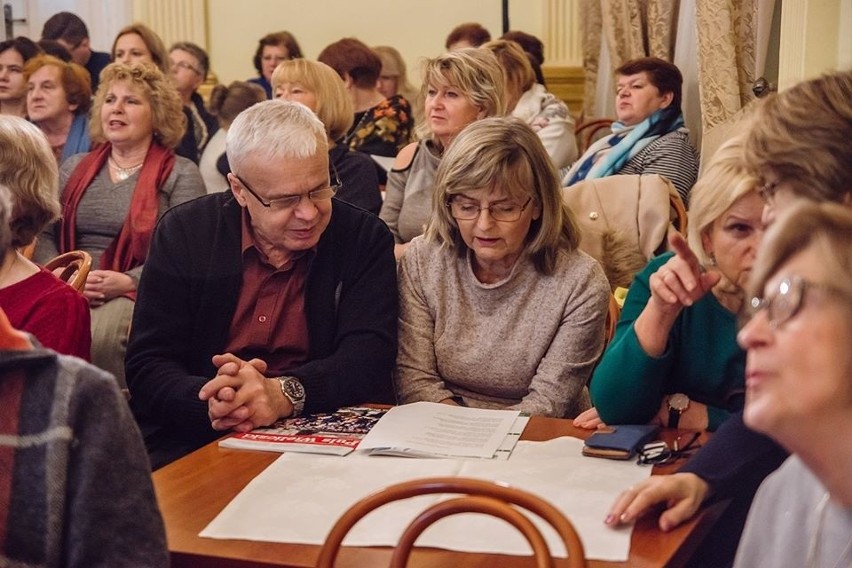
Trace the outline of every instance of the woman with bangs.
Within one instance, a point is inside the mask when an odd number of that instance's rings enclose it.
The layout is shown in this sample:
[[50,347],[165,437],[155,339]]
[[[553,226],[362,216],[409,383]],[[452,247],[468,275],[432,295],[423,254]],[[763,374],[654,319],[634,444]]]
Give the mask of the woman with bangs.
[[311,109],[323,123],[328,137],[330,179],[339,181],[341,186],[334,197],[377,214],[383,204],[374,162],[366,154],[354,151],[340,141],[354,122],[352,104],[343,81],[333,69],[324,63],[303,59],[283,61],[272,74],[273,98],[302,103]]
[[400,402],[430,401],[474,407],[519,410],[542,416],[572,417],[590,407],[586,383],[603,348],[609,286],[599,264],[578,249],[579,233],[572,214],[561,198],[558,175],[538,136],[525,124],[516,118],[487,118],[470,125],[453,141],[437,171],[430,223],[424,235],[413,239],[399,266],[400,305],[398,354],[394,380]]
[[35,254],[36,260],[43,263],[59,254],[74,250],[84,250],[92,256],[94,270],[90,272],[83,292],[90,305],[92,320],[92,362],[115,375],[124,388],[124,356],[137,285],[147,254],[149,242],[158,217],[170,207],[205,194],[204,184],[197,167],[187,159],[175,156],[174,149],[183,135],[186,122],[180,97],[168,77],[153,65],[112,63],[104,69],[93,107],[89,127],[93,143],[100,144],[90,153],[73,156],[64,162],[60,170],[62,218],[39,238]]
[[491,52],[483,49],[470,48],[447,53],[427,61],[424,67],[423,91],[425,102],[425,122],[418,127],[420,141],[410,144],[401,150],[388,177],[385,200],[379,215],[391,230],[396,241],[395,254],[398,259],[403,254],[410,240],[423,233],[430,216],[435,175],[442,156],[454,139],[466,126],[482,118],[506,115],[503,74],[496,58]]

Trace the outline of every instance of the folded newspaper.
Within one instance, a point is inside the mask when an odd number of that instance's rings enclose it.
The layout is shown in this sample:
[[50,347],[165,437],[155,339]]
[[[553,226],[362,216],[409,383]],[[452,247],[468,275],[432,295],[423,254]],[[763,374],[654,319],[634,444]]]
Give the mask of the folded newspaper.
[[303,417],[281,420],[269,427],[255,429],[249,432],[234,434],[220,441],[219,446],[225,448],[257,450],[280,452],[294,452],[327,454],[344,456],[352,452],[370,430],[388,410],[383,409],[360,407],[345,407],[332,413],[314,414]]

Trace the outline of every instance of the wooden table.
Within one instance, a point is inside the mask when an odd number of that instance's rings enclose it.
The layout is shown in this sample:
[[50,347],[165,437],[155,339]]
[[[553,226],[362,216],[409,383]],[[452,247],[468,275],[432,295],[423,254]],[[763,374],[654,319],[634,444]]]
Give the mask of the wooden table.
[[[316,563],[319,546],[200,538],[199,534],[240,491],[280,455],[276,453],[221,449],[214,442],[153,473],[155,488],[165,523],[173,568],[188,567],[237,568],[260,567],[312,567]],[[646,568],[668,566],[682,566],[721,513],[721,507],[707,509],[690,522],[667,533],[657,530],[655,515],[640,520],[633,531],[629,558],[626,563],[589,561],[589,565],[595,567],[624,566]],[[417,548],[412,555],[410,566],[429,568],[463,565],[467,567],[503,567],[530,566],[531,558],[488,554],[462,553],[430,548]],[[585,439],[590,433],[574,427],[569,420],[532,417],[521,439],[539,441],[567,435]],[[342,547],[336,566],[343,568],[387,567],[392,549],[376,547],[366,548]],[[671,473],[675,467],[655,468],[655,473]],[[665,432],[664,437],[672,440],[675,432]],[[294,520],[298,520],[298,512],[294,512]],[[608,530],[602,523],[601,530]]]

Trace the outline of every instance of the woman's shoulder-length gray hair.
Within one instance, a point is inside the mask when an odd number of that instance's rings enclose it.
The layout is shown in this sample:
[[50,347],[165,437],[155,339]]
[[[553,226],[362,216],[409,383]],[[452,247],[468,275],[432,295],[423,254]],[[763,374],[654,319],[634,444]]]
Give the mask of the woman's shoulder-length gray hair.
[[466,127],[454,141],[443,158],[436,174],[432,215],[424,237],[465,255],[467,247],[461,237],[456,220],[452,218],[448,205],[453,196],[466,191],[500,188],[520,203],[532,197],[531,205],[541,208],[539,219],[533,220],[526,239],[525,250],[539,272],[548,275],[553,273],[560,248],[571,252],[580,244],[579,230],[573,215],[562,199],[559,177],[539,138],[529,126],[519,119],[508,117],[493,117],[477,121]]
[[328,148],[325,127],[312,111],[302,104],[274,99],[255,104],[243,111],[235,118],[227,132],[226,143],[226,151],[232,168],[238,168],[250,156],[257,156],[271,160],[284,157],[297,158],[308,158],[320,153],[327,154]]

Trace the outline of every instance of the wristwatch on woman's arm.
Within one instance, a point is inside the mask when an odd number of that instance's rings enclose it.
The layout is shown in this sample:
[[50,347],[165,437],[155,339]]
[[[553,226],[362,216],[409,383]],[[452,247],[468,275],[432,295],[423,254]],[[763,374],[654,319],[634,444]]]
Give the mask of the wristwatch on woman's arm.
[[669,396],[667,400],[669,415],[667,427],[670,428],[677,428],[682,414],[689,407],[690,401],[689,397],[682,393],[676,393]]

